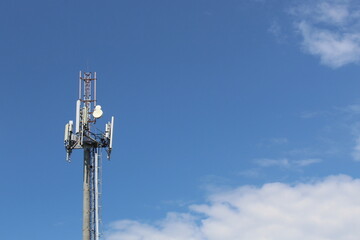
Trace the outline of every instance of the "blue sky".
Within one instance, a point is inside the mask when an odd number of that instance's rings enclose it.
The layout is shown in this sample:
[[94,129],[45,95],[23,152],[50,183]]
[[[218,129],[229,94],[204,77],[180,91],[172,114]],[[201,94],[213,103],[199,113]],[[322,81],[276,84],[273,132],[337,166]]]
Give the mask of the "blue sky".
[[[86,1],[16,1],[2,0],[0,4],[0,50],[2,126],[2,166],[0,235],[6,240],[29,239],[79,239],[81,235],[82,179],[82,151],[73,153],[72,164],[66,163],[63,142],[63,129],[68,120],[75,118],[78,71],[96,71],[98,75],[98,102],[103,106],[104,116],[98,125],[103,126],[112,115],[116,117],[113,159],[103,164],[103,221],[107,239],[112,240],[142,239],[147,240],[182,239],[234,240],[261,239],[264,235],[277,240],[311,238],[297,232],[310,232],[314,239],[354,239],[360,228],[347,223],[360,220],[357,213],[360,204],[352,199],[359,198],[360,124],[359,70],[360,52],[360,5],[354,0],[293,1],[267,0],[193,0],[171,1],[160,0]],[[353,211],[334,223],[324,222],[325,226],[342,226],[329,233],[314,225],[310,231],[300,213],[312,213],[320,219],[333,218],[324,211],[315,211],[319,206],[338,207],[336,214]],[[277,215],[288,219],[303,219],[288,226],[279,220],[275,228],[268,228]],[[228,214],[235,209],[236,225],[226,222]],[[259,207],[260,211],[241,211]],[[297,207],[307,199],[307,206]],[[296,230],[288,234],[283,228]],[[343,197],[335,198],[340,191]]]

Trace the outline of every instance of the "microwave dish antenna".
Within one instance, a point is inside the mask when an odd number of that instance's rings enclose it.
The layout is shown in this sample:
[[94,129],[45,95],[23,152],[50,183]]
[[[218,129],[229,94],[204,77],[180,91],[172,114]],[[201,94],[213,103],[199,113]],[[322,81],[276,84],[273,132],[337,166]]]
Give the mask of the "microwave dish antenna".
[[101,118],[103,114],[103,110],[102,112],[101,107],[100,105],[96,105],[94,110],[93,113],[92,112],[94,118],[97,119]]

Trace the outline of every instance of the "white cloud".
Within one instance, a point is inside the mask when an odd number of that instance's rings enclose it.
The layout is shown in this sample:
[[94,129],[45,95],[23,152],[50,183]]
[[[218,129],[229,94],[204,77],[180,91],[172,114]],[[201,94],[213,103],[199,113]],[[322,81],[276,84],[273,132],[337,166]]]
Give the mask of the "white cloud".
[[194,217],[189,214],[169,213],[165,219],[154,224],[155,225],[150,225],[142,223],[135,221],[125,220],[112,223],[111,226],[112,230],[110,230],[106,239],[111,240],[185,240],[183,239],[192,240],[197,240],[204,239],[200,230],[194,221]]
[[322,64],[335,68],[351,63],[358,63],[360,60],[360,17],[359,4],[351,0],[319,0],[291,9],[291,14],[297,17],[296,26],[303,39],[302,45],[304,50],[309,53],[320,57]]
[[311,2],[309,5],[303,5],[296,9],[294,9],[296,14],[303,16],[310,20],[314,23],[322,23],[336,25],[343,25],[349,22],[350,18],[352,18],[352,13],[350,10],[350,6],[353,2],[350,0],[316,0]]
[[297,25],[303,37],[303,46],[306,51],[314,55],[318,55],[321,59],[321,63],[335,68],[340,67],[346,64],[358,62],[360,58],[360,34],[358,33],[351,34],[347,33],[339,33],[327,30],[321,29],[316,28],[305,22],[301,22]]
[[359,223],[360,219],[360,180],[341,175],[329,177],[321,181],[311,183],[291,185],[279,183],[271,183],[258,187],[245,186],[211,195],[207,203],[190,206],[190,213],[169,213],[165,219],[149,224],[134,221],[124,220],[113,223],[107,233],[107,240],[254,240],[305,240],[357,240],[360,233]]
[[349,5],[350,1],[346,0],[344,1],[323,1],[318,4],[317,8],[315,8],[315,13],[316,13],[315,17],[319,22],[332,23],[330,24],[342,25],[346,23],[347,22],[350,15],[349,9]]

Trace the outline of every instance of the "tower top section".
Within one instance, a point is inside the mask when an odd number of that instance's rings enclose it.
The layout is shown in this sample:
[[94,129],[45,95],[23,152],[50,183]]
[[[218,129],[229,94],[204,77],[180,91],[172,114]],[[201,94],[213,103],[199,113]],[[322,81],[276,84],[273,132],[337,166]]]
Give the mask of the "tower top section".
[[95,128],[96,120],[102,117],[103,113],[101,106],[97,104],[97,98],[96,91],[97,79],[96,72],[79,72],[79,94],[78,99],[76,102],[76,116],[75,127],[73,121],[69,121],[65,126],[65,132],[64,141],[67,154],[66,160],[70,161],[70,156],[73,149],[81,149],[89,147],[102,148],[106,148],[108,158],[110,158],[112,147],[112,143],[114,120],[114,116],[105,126],[105,131],[103,132]]
[[88,123],[94,123],[97,121],[92,116],[93,111],[97,105],[96,102],[97,102],[96,95],[96,84],[97,80],[96,76],[96,72],[92,73],[93,72],[81,72],[80,70],[79,77],[79,95],[78,100],[80,100],[81,104],[89,110],[88,113]]

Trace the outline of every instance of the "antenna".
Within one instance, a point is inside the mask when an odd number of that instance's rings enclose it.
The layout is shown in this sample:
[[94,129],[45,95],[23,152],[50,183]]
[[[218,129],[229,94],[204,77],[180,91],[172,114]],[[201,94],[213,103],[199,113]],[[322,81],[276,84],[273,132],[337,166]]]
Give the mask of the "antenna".
[[65,126],[64,140],[66,152],[66,160],[70,162],[71,153],[75,149],[83,149],[84,153],[84,165],[83,188],[83,240],[98,240],[101,236],[99,228],[100,224],[100,197],[101,181],[100,177],[101,169],[101,149],[105,147],[107,154],[107,158],[110,159],[110,155],[112,150],[112,146],[114,117],[105,126],[105,132],[102,132],[95,128],[96,120],[102,117],[103,113],[100,105],[97,105],[96,92],[96,72],[79,72],[79,96],[76,102],[76,111],[75,132],[73,120],[68,122]]

